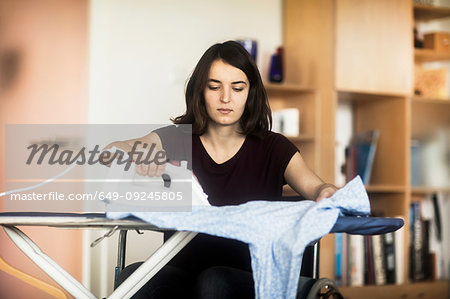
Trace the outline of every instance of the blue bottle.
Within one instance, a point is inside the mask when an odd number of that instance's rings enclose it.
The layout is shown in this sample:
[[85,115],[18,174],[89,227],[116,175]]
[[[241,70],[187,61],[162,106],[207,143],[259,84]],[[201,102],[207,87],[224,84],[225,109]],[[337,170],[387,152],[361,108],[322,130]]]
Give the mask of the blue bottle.
[[284,48],[280,47],[277,49],[277,53],[273,54],[271,58],[271,61],[269,73],[269,81],[272,82],[276,82],[278,83],[283,81],[283,49]]

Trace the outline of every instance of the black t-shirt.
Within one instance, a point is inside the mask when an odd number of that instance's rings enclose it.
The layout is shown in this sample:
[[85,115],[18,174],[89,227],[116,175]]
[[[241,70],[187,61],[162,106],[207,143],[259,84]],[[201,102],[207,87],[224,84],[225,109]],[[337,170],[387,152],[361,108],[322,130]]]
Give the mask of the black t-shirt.
[[270,132],[266,137],[262,139],[252,136],[247,136],[243,144],[237,153],[229,160],[221,164],[217,164],[208,154],[201,141],[199,136],[194,135],[192,138],[192,148],[193,170],[208,197],[209,202],[214,206],[235,205],[241,204],[253,200],[262,199],[267,200],[279,198],[282,193],[282,187],[286,183],[284,177],[285,170],[290,160],[297,149],[288,139],[281,135],[276,133]]
[[[209,156],[198,135],[191,135],[187,132],[182,132],[174,126],[169,126],[155,131],[160,137],[168,158],[172,160],[184,160],[190,153],[189,142],[188,138],[192,138],[192,163],[189,163],[208,197],[209,202],[214,206],[237,205],[253,200],[277,200],[281,198],[283,185],[286,184],[284,173],[287,165],[298,149],[287,138],[280,134],[270,132],[263,138],[252,136],[247,136],[239,151],[230,159],[222,164],[218,164]],[[211,266],[227,266],[251,271],[250,257],[247,244],[234,240],[199,234],[169,263],[197,273]]]

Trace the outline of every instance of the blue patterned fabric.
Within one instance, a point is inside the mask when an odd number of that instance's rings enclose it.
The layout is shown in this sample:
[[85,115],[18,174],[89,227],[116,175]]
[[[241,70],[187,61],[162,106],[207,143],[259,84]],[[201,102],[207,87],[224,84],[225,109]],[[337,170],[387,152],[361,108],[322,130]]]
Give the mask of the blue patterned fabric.
[[297,288],[303,253],[306,246],[327,234],[334,225],[339,215],[368,215],[370,211],[370,205],[366,191],[360,178],[356,177],[344,187],[339,190],[331,197],[316,203],[312,201],[286,202],[253,201],[237,206],[225,206],[221,207],[205,206],[194,206],[192,212],[143,212],[129,213],[111,212],[107,214],[107,218],[122,218],[132,215],[159,227],[178,230],[193,231],[240,240],[249,244],[255,287],[256,298],[264,299],[283,298],[296,298]]

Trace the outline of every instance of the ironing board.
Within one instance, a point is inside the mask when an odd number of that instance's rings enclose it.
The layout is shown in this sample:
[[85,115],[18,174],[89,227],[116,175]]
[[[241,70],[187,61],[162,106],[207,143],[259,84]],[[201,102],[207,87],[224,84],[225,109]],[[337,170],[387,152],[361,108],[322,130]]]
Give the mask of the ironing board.
[[[130,230],[142,230],[165,231],[141,220],[130,218],[115,220],[108,219],[103,213],[86,213],[82,214],[72,213],[12,212],[0,213],[0,224],[11,239],[28,257],[69,293],[76,298],[97,298],[92,293],[43,252],[39,248],[29,237],[16,226],[41,226],[80,229],[110,229],[110,233],[106,234],[105,238],[117,230],[125,231]],[[134,294],[163,267],[187,244],[196,236],[197,232],[178,231],[169,239],[112,293],[108,298],[129,298]],[[345,232],[351,234],[371,235],[392,232],[403,226],[403,219],[394,218],[340,216],[330,233]]]

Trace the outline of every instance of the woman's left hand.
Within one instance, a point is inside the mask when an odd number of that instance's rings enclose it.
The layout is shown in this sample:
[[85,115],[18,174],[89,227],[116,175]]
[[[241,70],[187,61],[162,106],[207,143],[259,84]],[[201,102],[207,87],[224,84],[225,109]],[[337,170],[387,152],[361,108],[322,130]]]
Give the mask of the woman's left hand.
[[328,198],[332,196],[338,189],[337,187],[331,184],[322,184],[321,187],[320,185],[316,194],[316,198],[315,201],[317,202],[325,198]]

